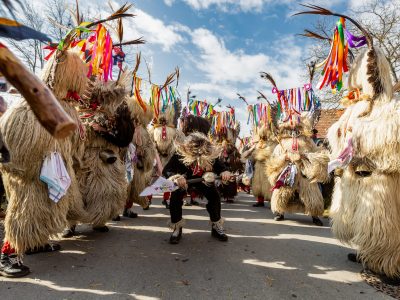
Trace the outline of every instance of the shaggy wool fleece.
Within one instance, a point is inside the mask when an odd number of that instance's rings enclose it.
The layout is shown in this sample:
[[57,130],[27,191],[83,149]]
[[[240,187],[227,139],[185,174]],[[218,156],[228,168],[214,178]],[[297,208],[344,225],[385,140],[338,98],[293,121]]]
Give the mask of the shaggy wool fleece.
[[[0,123],[0,130],[5,143],[11,154],[11,162],[1,166],[4,184],[9,203],[5,223],[5,238],[15,250],[17,254],[22,255],[29,249],[41,246],[48,242],[49,237],[54,236],[61,232],[67,224],[67,217],[85,216],[83,209],[73,166],[75,157],[78,161],[82,149],[79,145],[79,131],[75,132],[71,137],[60,140],[55,139],[40,125],[26,101],[21,98],[2,117]],[[87,67],[75,52],[66,51],[59,55],[53,55],[45,67],[42,75],[43,80],[52,90],[65,110],[77,122],[78,117],[73,103],[63,101],[69,91],[75,91],[80,95],[86,90],[87,82]],[[53,151],[60,152],[72,181],[66,195],[57,204],[50,200],[46,184],[39,180],[43,159]]]
[[[309,160],[306,156],[306,154],[318,152],[318,148],[308,136],[302,135],[298,137],[298,146],[299,152],[292,152],[292,138],[281,137],[280,143],[276,146],[270,159],[266,167],[266,171],[270,184],[274,186],[279,176],[286,166],[291,162],[295,164],[298,170],[293,187],[282,187],[273,191],[271,201],[271,208],[274,213],[280,213],[291,212],[289,213],[299,212],[314,216],[319,216],[323,214],[324,208],[324,203],[322,195],[317,182],[319,177],[314,173],[319,168],[309,166]],[[322,179],[325,179],[327,176],[325,171]],[[325,162],[328,162],[325,157]]]

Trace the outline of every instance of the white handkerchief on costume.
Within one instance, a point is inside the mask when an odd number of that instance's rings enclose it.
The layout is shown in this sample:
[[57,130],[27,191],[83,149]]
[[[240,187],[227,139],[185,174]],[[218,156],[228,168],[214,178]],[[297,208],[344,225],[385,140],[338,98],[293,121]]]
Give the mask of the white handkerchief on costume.
[[71,179],[67,171],[63,160],[61,156],[58,152],[52,152],[51,154],[45,157],[42,167],[40,176],[40,180],[47,184],[49,194],[49,198],[56,203],[60,201],[60,200],[66,193],[71,184]]

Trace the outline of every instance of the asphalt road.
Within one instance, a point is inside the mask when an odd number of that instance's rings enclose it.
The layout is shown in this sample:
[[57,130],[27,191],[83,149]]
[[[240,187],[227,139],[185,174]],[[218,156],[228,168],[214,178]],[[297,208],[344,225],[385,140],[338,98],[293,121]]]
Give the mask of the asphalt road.
[[333,237],[328,226],[328,219],[323,219],[325,227],[314,227],[309,216],[297,215],[287,215],[287,221],[275,222],[269,208],[252,208],[253,197],[241,193],[234,204],[223,204],[223,215],[226,219],[225,226],[230,237],[227,243],[217,241],[211,238],[208,216],[203,203],[200,207],[184,207],[184,214],[187,222],[182,241],[179,245],[168,245],[169,231],[166,225],[169,215],[158,199],[154,199],[151,209],[147,211],[136,208],[140,215],[138,219],[122,218],[121,222],[111,222],[109,233],[95,233],[87,226],[78,226],[80,235],[73,239],[61,240],[62,252],[26,256],[24,262],[33,270],[29,276],[21,279],[7,279],[0,276],[0,299],[144,299],[148,300],[163,299],[391,299],[365,284],[359,274],[363,266],[347,261],[346,256],[350,250],[337,242]]

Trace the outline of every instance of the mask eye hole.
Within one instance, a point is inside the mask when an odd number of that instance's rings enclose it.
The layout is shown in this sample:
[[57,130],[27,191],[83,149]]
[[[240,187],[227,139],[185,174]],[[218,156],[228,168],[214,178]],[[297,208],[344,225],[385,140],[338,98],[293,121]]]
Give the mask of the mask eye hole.
[[370,171],[357,171],[354,173],[361,177],[368,177],[372,175],[372,172]]

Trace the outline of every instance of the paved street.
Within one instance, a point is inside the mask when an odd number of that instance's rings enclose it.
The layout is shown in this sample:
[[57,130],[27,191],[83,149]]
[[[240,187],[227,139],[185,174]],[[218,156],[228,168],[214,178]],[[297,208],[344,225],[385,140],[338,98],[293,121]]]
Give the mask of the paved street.
[[276,223],[269,208],[252,208],[253,197],[241,193],[235,204],[223,204],[223,215],[226,219],[226,228],[230,238],[228,243],[219,242],[211,238],[208,216],[203,203],[200,207],[184,207],[184,215],[187,222],[182,241],[179,245],[168,245],[169,231],[166,225],[169,216],[160,199],[155,199],[150,210],[135,209],[141,216],[137,219],[122,218],[122,222],[111,222],[109,233],[96,233],[86,226],[77,227],[80,234],[77,238],[61,240],[62,251],[58,253],[42,254],[25,257],[24,261],[33,271],[28,277],[16,280],[0,278],[0,299],[168,299],[392,299],[377,292],[362,281],[359,273],[361,266],[347,261],[346,256],[349,250],[334,239],[328,226],[328,220],[324,219],[325,227],[314,227],[309,216],[297,215],[287,215],[287,221]]

